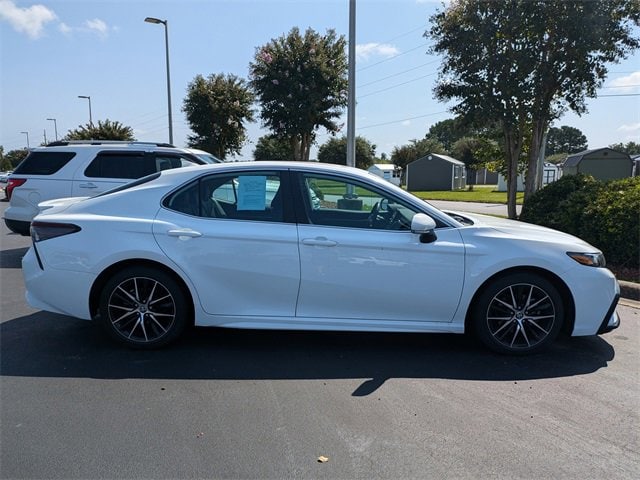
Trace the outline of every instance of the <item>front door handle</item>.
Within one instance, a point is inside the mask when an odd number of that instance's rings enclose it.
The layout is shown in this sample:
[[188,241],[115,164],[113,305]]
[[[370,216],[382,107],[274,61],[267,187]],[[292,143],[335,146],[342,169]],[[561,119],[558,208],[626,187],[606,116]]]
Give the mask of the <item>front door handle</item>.
[[201,237],[203,233],[187,228],[181,228],[177,229],[172,229],[167,232],[169,236],[176,237],[182,240],[185,240],[189,238],[194,238]]
[[90,183],[83,183],[79,184],[79,188],[93,189],[98,188],[94,183],[88,182]]
[[330,247],[337,246],[338,242],[330,240],[325,237],[318,237],[312,238],[303,239],[302,242],[304,245],[315,246],[321,246]]

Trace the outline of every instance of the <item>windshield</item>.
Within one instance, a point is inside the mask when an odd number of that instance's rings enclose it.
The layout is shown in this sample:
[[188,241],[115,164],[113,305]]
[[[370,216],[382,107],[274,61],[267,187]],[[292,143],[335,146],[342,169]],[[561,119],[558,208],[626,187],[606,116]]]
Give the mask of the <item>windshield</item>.
[[222,163],[222,160],[219,159],[213,155],[208,153],[196,153],[195,155],[204,162],[208,164]]

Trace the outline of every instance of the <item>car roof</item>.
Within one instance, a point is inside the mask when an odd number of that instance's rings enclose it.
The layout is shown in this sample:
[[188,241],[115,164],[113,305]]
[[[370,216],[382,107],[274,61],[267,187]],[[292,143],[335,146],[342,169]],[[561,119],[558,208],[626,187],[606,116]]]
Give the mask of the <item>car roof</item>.
[[282,170],[293,169],[301,171],[307,171],[344,174],[360,176],[367,179],[379,179],[381,178],[368,172],[352,167],[340,165],[316,162],[294,161],[249,161],[247,162],[233,162],[189,167],[185,167],[178,169],[166,170],[162,172],[162,176],[191,176],[194,171],[202,172],[207,171],[217,172],[228,171],[254,170],[258,169],[263,170]]

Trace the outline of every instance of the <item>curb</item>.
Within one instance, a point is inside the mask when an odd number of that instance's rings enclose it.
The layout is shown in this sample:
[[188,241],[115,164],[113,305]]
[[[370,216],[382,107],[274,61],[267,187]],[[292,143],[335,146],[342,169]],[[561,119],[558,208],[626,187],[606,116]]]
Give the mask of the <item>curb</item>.
[[620,289],[621,297],[624,298],[633,300],[640,301],[640,284],[626,281],[619,280]]

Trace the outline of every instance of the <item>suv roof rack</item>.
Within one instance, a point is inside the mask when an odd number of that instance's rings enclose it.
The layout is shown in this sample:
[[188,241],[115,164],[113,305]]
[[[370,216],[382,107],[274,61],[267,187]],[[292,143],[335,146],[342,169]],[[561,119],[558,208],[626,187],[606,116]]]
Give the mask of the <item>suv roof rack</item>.
[[46,145],[48,147],[58,146],[81,145],[107,145],[111,144],[118,145],[148,145],[160,147],[177,148],[173,145],[168,143],[158,142],[131,141],[113,140],[72,140],[68,141],[57,141],[51,142]]

